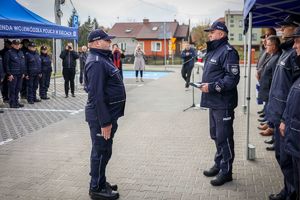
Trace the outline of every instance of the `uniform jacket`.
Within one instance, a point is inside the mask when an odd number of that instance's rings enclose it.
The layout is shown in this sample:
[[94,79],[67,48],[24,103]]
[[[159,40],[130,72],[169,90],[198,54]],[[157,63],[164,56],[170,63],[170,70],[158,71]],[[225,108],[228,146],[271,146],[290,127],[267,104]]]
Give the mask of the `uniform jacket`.
[[204,70],[202,78],[202,82],[209,84],[209,93],[202,93],[201,102],[201,106],[214,109],[234,109],[237,105],[238,100],[237,85],[239,83],[240,75],[239,60],[239,56],[237,52],[228,42],[228,37],[222,39],[213,41],[207,42],[207,52],[204,66]]
[[276,68],[274,73],[269,95],[269,101],[268,105],[267,114],[268,120],[274,124],[279,124],[286,106],[286,102],[288,94],[293,82],[293,68],[296,68],[295,55],[296,51],[292,49],[293,43],[293,39],[281,44],[282,54],[278,60]]
[[263,64],[260,74],[260,78],[259,82],[260,86],[258,94],[258,98],[262,100],[263,101],[267,102],[269,97],[269,93],[272,81],[273,74],[276,68],[277,62],[281,54],[281,51],[278,51],[278,52],[268,57]]
[[[188,49],[190,50],[184,49],[181,54],[181,58],[183,59],[183,67],[191,69],[195,66],[194,65],[196,57],[196,53],[194,49],[192,48]],[[187,55],[185,54],[190,53]]]
[[22,51],[21,50],[17,50],[13,48],[11,48],[5,53],[4,62],[4,67],[6,71],[7,75],[21,75],[26,73],[25,57]]
[[1,84],[2,79],[3,80],[5,73],[4,74],[3,61],[1,54],[0,57],[0,86]]
[[299,160],[300,156],[300,105],[300,78],[298,78],[294,83],[291,88],[288,96],[287,101],[286,107],[283,116],[283,118],[285,122],[286,127],[285,132],[285,148],[286,152],[293,156],[296,156]]
[[52,68],[51,64],[52,62],[50,56],[47,54],[45,54],[41,53],[40,58],[41,58],[42,72],[52,72]]
[[124,111],[126,98],[125,88],[121,77],[118,69],[114,65],[111,58],[111,51],[94,49],[92,48],[89,53],[87,59],[85,67],[85,80],[85,89],[88,93],[88,97],[87,104],[85,108],[86,117],[86,121],[97,121],[101,127],[105,127],[115,121],[120,117],[124,115]]
[[41,60],[40,56],[37,51],[27,51],[25,55],[25,59],[27,68],[27,74],[30,75],[34,75],[41,74],[42,72]]
[[61,52],[60,57],[63,60],[62,64],[64,69],[66,68],[70,69],[74,69],[75,71],[76,65],[76,59],[80,58],[79,57],[79,55],[74,51],[69,51],[65,50]]

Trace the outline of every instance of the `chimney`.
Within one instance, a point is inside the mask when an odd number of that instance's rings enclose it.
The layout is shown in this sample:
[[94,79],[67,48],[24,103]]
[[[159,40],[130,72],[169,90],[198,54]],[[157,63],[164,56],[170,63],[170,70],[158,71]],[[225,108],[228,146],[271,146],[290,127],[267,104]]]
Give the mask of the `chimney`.
[[144,24],[149,23],[149,19],[145,18],[144,17],[143,22]]

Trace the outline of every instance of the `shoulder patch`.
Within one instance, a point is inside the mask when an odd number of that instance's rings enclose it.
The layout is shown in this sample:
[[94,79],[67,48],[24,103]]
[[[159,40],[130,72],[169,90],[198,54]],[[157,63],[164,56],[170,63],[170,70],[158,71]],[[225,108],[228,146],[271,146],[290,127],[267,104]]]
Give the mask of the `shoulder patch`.
[[229,45],[226,45],[228,51],[231,51],[232,49],[233,48]]

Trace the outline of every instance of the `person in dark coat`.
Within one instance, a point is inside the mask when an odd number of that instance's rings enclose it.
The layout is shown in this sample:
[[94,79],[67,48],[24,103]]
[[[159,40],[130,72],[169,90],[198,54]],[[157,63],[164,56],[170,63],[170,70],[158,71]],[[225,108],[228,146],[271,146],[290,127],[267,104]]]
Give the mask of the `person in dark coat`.
[[120,74],[123,80],[122,60],[124,57],[125,59],[125,56],[121,49],[118,46],[118,44],[113,44],[112,47],[113,60],[114,64],[116,67],[117,68],[119,69],[120,73]]
[[[258,98],[262,100],[265,104],[266,108],[267,106],[269,97],[269,93],[271,85],[273,74],[275,70],[277,63],[278,60],[281,54],[281,51],[279,45],[280,45],[280,41],[278,37],[273,35],[269,36],[266,40],[266,52],[267,56],[264,63],[262,63],[259,82],[260,88],[258,92]],[[273,135],[274,129],[273,125],[269,123],[267,128],[261,132],[259,133],[264,136],[269,136]],[[262,127],[258,127],[259,129]],[[264,112],[267,113],[267,111]]]
[[[28,85],[28,81],[26,77],[25,77],[22,82],[22,88],[20,92],[21,96],[22,97],[20,98],[27,99]],[[21,51],[23,51],[23,53],[25,56],[28,51],[28,45],[33,41],[31,41],[28,39],[23,39],[21,42],[22,48],[21,46]]]
[[[2,93],[3,102],[8,103],[9,99],[8,88],[8,77],[6,72],[6,68],[4,67],[4,71],[5,75],[4,79],[2,83],[1,93]],[[4,61],[4,57],[6,53],[9,49],[11,49],[12,42],[10,40],[6,39],[4,41],[4,47],[0,52],[1,57],[2,56],[3,62],[3,66],[6,66],[5,65]]]
[[88,100],[85,108],[86,120],[89,126],[92,143],[92,148],[90,160],[91,164],[91,169],[90,174],[91,178],[90,185],[89,194],[92,199],[100,199],[109,200],[119,198],[119,193],[116,191],[118,186],[108,183],[105,175],[106,167],[112,155],[112,149],[113,139],[118,127],[118,118],[124,115],[126,96],[124,84],[121,77],[118,69],[114,65],[112,58],[112,53],[110,49],[111,39],[114,38],[102,30],[98,29],[91,32],[88,37],[90,50],[86,61],[84,82],[85,88],[88,94]]
[[181,54],[181,58],[183,59],[183,63],[181,71],[182,78],[185,80],[185,88],[189,88],[189,86],[191,75],[194,65],[196,57],[196,54],[195,49],[191,48],[190,44],[186,44],[186,46],[184,50],[183,50]]
[[19,108],[24,106],[23,104],[19,103],[19,95],[22,85],[22,81],[25,76],[26,71],[25,58],[24,54],[23,53],[20,49],[20,40],[16,39],[12,41],[12,48],[7,51],[4,58],[5,70],[7,74],[8,79],[9,95],[9,100],[10,108]]
[[280,133],[279,128],[286,105],[287,97],[290,89],[293,83],[293,67],[296,65],[292,55],[296,52],[293,48],[294,40],[290,37],[294,32],[297,26],[297,19],[300,19],[300,18],[294,15],[288,15],[283,21],[278,23],[281,27],[282,34],[282,38],[284,41],[280,46],[282,50],[282,54],[278,60],[276,68],[274,72],[273,78],[270,89],[269,95],[269,99],[267,109],[267,117],[270,122],[274,125],[275,149],[275,156],[278,163],[281,169],[284,179],[284,188],[277,194],[271,194],[269,197],[270,200],[283,199],[289,199],[294,192],[292,185],[294,181],[293,174],[293,166],[292,157],[285,152],[284,147],[284,137]]
[[86,46],[82,46],[81,48],[81,52],[79,53],[80,65],[80,72],[79,81],[81,85],[83,84],[83,80],[84,68],[86,62],[87,56],[88,55],[87,52],[87,48]]
[[79,57],[78,53],[74,51],[72,43],[68,43],[64,51],[61,52],[60,57],[63,61],[62,63],[63,67],[63,75],[65,82],[64,86],[65,90],[65,97],[68,98],[69,90],[70,87],[71,91],[72,97],[75,97],[75,85],[74,81],[76,72],[76,61]]
[[209,122],[211,139],[214,140],[216,147],[216,152],[214,160],[214,164],[209,170],[205,170],[203,174],[208,177],[216,177],[210,182],[214,186],[219,186],[231,181],[232,181],[232,166],[235,156],[233,135],[234,135],[233,125],[234,117],[234,110],[237,106],[238,98],[237,86],[240,79],[239,56],[237,51],[228,43],[228,29],[224,23],[216,21],[212,24],[210,28],[205,30],[205,31],[209,32],[208,36],[206,60],[202,78],[202,87],[199,88],[202,92],[201,101],[201,107],[209,108]]
[[[0,56],[0,90],[2,88],[2,84],[5,76],[5,74],[3,66],[3,61],[1,53]],[[0,113],[3,113],[5,111],[1,110],[0,109]]]
[[36,49],[36,45],[33,41],[28,44],[28,50],[25,55],[25,58],[27,70],[26,78],[27,80],[27,100],[29,104],[33,104],[36,102],[40,102],[41,100],[37,98],[36,94],[38,87],[40,78],[42,78],[42,68],[40,55],[38,53]]
[[47,46],[41,46],[40,58],[41,58],[42,77],[40,78],[39,85],[39,94],[41,99],[46,100],[50,99],[47,94],[49,86],[50,86],[50,80],[52,71],[52,67],[51,63],[52,63],[50,55],[48,54],[48,50]]
[[286,107],[281,121],[280,128],[281,135],[284,137],[285,148],[284,150],[292,157],[293,163],[293,175],[294,181],[292,185],[296,192],[293,195],[292,199],[299,199],[300,197],[300,137],[300,79],[300,28],[299,26],[293,35],[294,41],[293,48],[296,50],[294,58],[297,65],[294,68],[294,73],[293,78],[295,81],[292,86],[289,93],[286,104]]

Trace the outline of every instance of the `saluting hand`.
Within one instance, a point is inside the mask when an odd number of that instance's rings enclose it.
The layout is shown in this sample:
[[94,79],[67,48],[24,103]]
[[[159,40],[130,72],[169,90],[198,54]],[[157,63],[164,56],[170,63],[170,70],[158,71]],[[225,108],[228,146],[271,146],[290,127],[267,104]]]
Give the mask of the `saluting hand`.
[[8,76],[8,81],[10,81],[10,82],[14,79],[13,75],[9,75],[11,76]]
[[279,128],[281,136],[284,137],[285,135],[285,123],[283,122],[281,122]]
[[106,140],[110,139],[111,135],[112,124],[109,125],[103,128],[101,128],[101,132],[105,140]]

